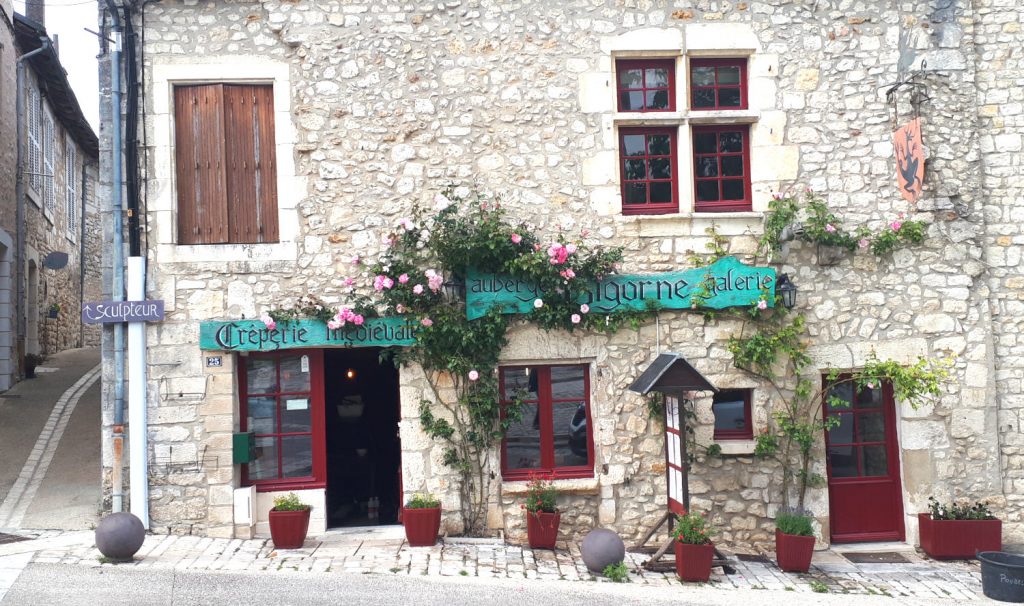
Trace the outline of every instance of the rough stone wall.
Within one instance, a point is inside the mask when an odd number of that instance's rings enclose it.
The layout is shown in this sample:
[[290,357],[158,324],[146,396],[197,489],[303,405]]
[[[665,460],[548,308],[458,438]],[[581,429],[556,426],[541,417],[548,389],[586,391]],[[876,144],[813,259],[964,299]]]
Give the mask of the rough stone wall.
[[[86,239],[82,266],[85,274],[83,300],[87,302],[103,300],[102,268],[105,243],[101,236],[103,230],[100,209],[101,202],[96,192],[99,163],[94,158],[86,164],[86,175],[85,192],[81,194],[81,204],[85,205],[85,226],[84,231]],[[102,324],[82,324],[82,347],[99,347],[101,338]]]
[[[16,236],[17,115],[16,110],[16,61],[17,53],[12,26],[13,6],[9,0],[0,0],[0,76],[0,90],[5,91],[0,96],[0,228],[4,242],[13,245]],[[16,335],[16,269],[13,246],[5,245],[0,263],[0,275],[7,279],[0,278],[0,345],[0,389],[6,389],[13,383],[18,372],[18,351]]]
[[[203,453],[223,453],[232,383],[212,389],[195,342],[200,320],[250,317],[310,291],[338,304],[354,252],[372,260],[391,225],[450,181],[475,181],[546,232],[589,230],[595,242],[626,247],[625,272],[657,272],[686,266],[688,250],[704,251],[704,228],[715,225],[740,257],[753,253],[758,215],[691,216],[684,155],[680,215],[642,218],[619,216],[616,172],[614,92],[609,86],[614,52],[711,53],[716,45],[751,54],[752,127],[755,210],[765,208],[769,192],[807,186],[821,192],[848,223],[879,229],[901,212],[933,222],[925,245],[880,260],[860,252],[831,267],[818,267],[814,248],[793,246],[780,267],[798,283],[817,367],[857,368],[871,352],[903,360],[951,351],[958,359],[947,395],[933,410],[899,410],[908,536],[929,495],[993,498],[1000,515],[1007,516],[998,469],[994,369],[988,296],[1007,287],[987,279],[981,257],[989,204],[1002,208],[980,188],[1010,183],[1000,171],[981,180],[978,136],[969,126],[976,115],[973,9],[956,3],[951,16],[937,15],[924,3],[860,3],[823,0],[812,4],[742,3],[532,3],[458,2],[420,6],[395,3],[163,2],[146,8],[147,108],[150,133],[150,291],[168,302],[167,321],[148,328],[154,468],[154,525],[213,534],[229,532],[222,501],[236,478],[204,468]],[[563,483],[566,533],[578,533],[595,522],[636,538],[664,507],[663,447],[658,423],[648,420],[641,399],[624,390],[657,349],[680,351],[717,386],[758,387],[760,402],[772,393],[732,368],[725,342],[739,325],[684,313],[663,313],[658,324],[608,337],[550,335],[520,328],[504,358],[510,361],[591,363],[597,468],[594,480]],[[230,75],[235,65],[244,65],[246,78],[275,81],[276,120],[286,120],[293,147],[279,147],[279,189],[299,196],[295,207],[281,204],[282,243],[268,246],[174,247],[173,176],[168,73]],[[760,542],[769,538],[781,470],[750,457],[750,443],[723,457],[699,459],[692,484],[695,506],[712,509],[726,542]],[[932,100],[921,108],[929,156],[926,196],[913,208],[895,192],[890,110],[882,93],[902,69],[917,67],[927,57],[925,80]],[[412,407],[425,388],[415,368],[402,371],[402,442],[406,491],[435,490],[453,511],[459,498],[437,449],[420,434]],[[519,537],[522,528],[518,485],[496,482],[491,524]],[[999,429],[1020,421],[1010,414],[1021,376],[1007,378]],[[819,488],[808,496],[827,540],[827,492]],[[698,443],[710,443],[711,423],[707,398],[699,401]],[[1003,464],[1021,466],[1021,457],[1010,441],[1003,449]],[[769,413],[765,404],[755,409],[755,432],[766,426]],[[1002,315],[1012,315],[1015,295],[1002,299]],[[1013,347],[1008,324],[997,346]],[[1003,85],[991,83],[994,105]],[[456,532],[458,521],[450,513],[445,522]],[[911,104],[902,96],[900,120]],[[1017,68],[1002,61],[1009,79]]]

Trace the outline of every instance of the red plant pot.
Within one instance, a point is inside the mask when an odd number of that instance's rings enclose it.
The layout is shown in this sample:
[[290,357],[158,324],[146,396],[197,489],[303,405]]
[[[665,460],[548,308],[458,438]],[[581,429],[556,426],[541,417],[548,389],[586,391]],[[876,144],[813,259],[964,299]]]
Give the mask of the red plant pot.
[[303,546],[308,530],[311,508],[296,511],[278,511],[272,508],[269,513],[269,522],[271,537],[276,549],[297,549]]
[[777,562],[780,569],[789,572],[808,572],[813,555],[816,537],[786,534],[776,528],[775,533],[776,552]]
[[436,542],[440,526],[441,516],[441,508],[407,508],[403,507],[402,518],[407,540],[410,546],[418,547],[423,546],[433,546]]
[[978,551],[1002,551],[1001,535],[1002,525],[1000,520],[933,520],[930,513],[918,513],[920,546],[930,557],[937,559],[974,559]]
[[675,541],[675,563],[677,574],[681,580],[695,582],[706,582],[710,579],[712,561],[714,554],[714,545],[710,543],[701,545],[683,543]]
[[527,525],[527,531],[529,546],[534,549],[554,549],[557,539],[560,520],[560,512],[557,511],[552,513],[544,512],[532,512],[526,511]]

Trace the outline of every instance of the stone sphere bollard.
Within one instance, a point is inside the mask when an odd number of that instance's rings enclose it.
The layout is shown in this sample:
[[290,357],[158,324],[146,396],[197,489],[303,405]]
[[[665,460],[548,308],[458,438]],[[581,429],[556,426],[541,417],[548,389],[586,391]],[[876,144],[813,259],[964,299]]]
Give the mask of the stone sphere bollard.
[[603,572],[606,566],[623,562],[625,555],[625,545],[622,539],[613,531],[599,528],[591,531],[585,536],[581,544],[581,552],[582,558],[588,569],[593,572]]
[[135,515],[125,512],[111,514],[102,519],[95,530],[95,540],[96,546],[103,555],[113,560],[130,560],[141,547],[144,541],[146,532],[142,522]]

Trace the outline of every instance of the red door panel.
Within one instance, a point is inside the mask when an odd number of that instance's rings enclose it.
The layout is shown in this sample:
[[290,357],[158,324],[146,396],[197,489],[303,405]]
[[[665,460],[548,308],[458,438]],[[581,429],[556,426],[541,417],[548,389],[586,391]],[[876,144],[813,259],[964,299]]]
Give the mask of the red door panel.
[[826,443],[831,535],[832,542],[904,540],[904,525],[896,423],[892,388],[890,384],[860,388],[840,377],[839,382],[830,391],[830,395],[846,403],[844,407],[826,401],[826,415],[837,420],[837,424],[826,432]]

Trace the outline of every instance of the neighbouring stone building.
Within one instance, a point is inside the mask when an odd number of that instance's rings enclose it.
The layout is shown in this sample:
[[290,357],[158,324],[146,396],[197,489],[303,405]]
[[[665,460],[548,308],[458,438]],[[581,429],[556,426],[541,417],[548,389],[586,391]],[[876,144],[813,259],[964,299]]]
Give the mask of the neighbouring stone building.
[[[821,436],[812,469],[830,481],[808,493],[821,541],[916,540],[916,516],[930,497],[986,499],[1004,522],[1004,541],[1024,542],[1024,385],[1021,152],[1024,111],[1021,16],[1012,0],[954,0],[938,8],[927,2],[601,2],[246,2],[165,0],[136,11],[144,100],[147,296],[165,301],[166,319],[148,326],[150,507],[153,528],[215,536],[262,534],[272,495],[293,489],[314,506],[312,530],[371,521],[374,498],[379,521],[392,521],[399,501],[425,489],[442,496],[447,531],[461,532],[455,476],[419,425],[418,404],[428,392],[420,369],[379,367],[376,348],[315,347],[266,353],[234,351],[245,322],[310,292],[341,306],[353,255],[375,259],[384,236],[417,204],[428,205],[448,183],[476,184],[549,234],[586,231],[594,243],[625,247],[624,273],[661,273],[689,269],[689,251],[704,251],[713,225],[733,255],[751,262],[772,193],[813,189],[849,224],[879,230],[901,216],[929,221],[925,243],[880,257],[858,250],[827,266],[814,246],[794,242],[774,267],[797,284],[816,368],[859,369],[872,354],[911,363],[921,356],[956,356],[942,403],[915,411],[879,389],[854,396],[856,410],[827,449]],[[753,456],[754,436],[768,426],[772,389],[733,367],[727,343],[740,324],[683,311],[661,311],[656,322],[610,335],[547,333],[522,324],[511,333],[501,378],[536,393],[538,415],[522,422],[498,457],[488,525],[517,541],[523,536],[521,470],[555,472],[566,537],[602,525],[634,540],[661,516],[667,498],[664,430],[628,386],[659,352],[678,351],[723,393],[695,395],[698,444],[720,443],[722,456],[698,456],[690,478],[694,507],[711,511],[726,543],[767,542],[778,503],[779,467]],[[919,112],[927,158],[923,197],[911,205],[897,192],[892,130]],[[233,465],[233,433],[256,432],[257,460]],[[199,348],[200,326],[233,330],[219,347]],[[292,338],[282,331],[246,333],[267,351]],[[882,478],[870,492],[850,493],[848,478]],[[100,192],[111,189],[109,155],[103,155]],[[891,103],[885,91],[910,79]]]
[[[55,44],[45,33],[43,3],[30,3],[26,15],[15,14],[11,2],[0,2],[0,99],[0,203],[0,390],[9,388],[23,374],[22,359],[25,354],[48,354],[98,341],[97,334],[90,339],[81,324],[79,311],[87,281],[99,285],[98,272],[101,262],[100,242],[83,229],[94,202],[92,193],[98,168],[98,142],[79,106],[62,67]],[[66,264],[51,256],[49,266],[44,262],[51,253],[66,253]],[[23,83],[17,77],[20,62],[24,73]],[[19,201],[19,175],[23,192]],[[86,279],[90,270],[93,280]]]

